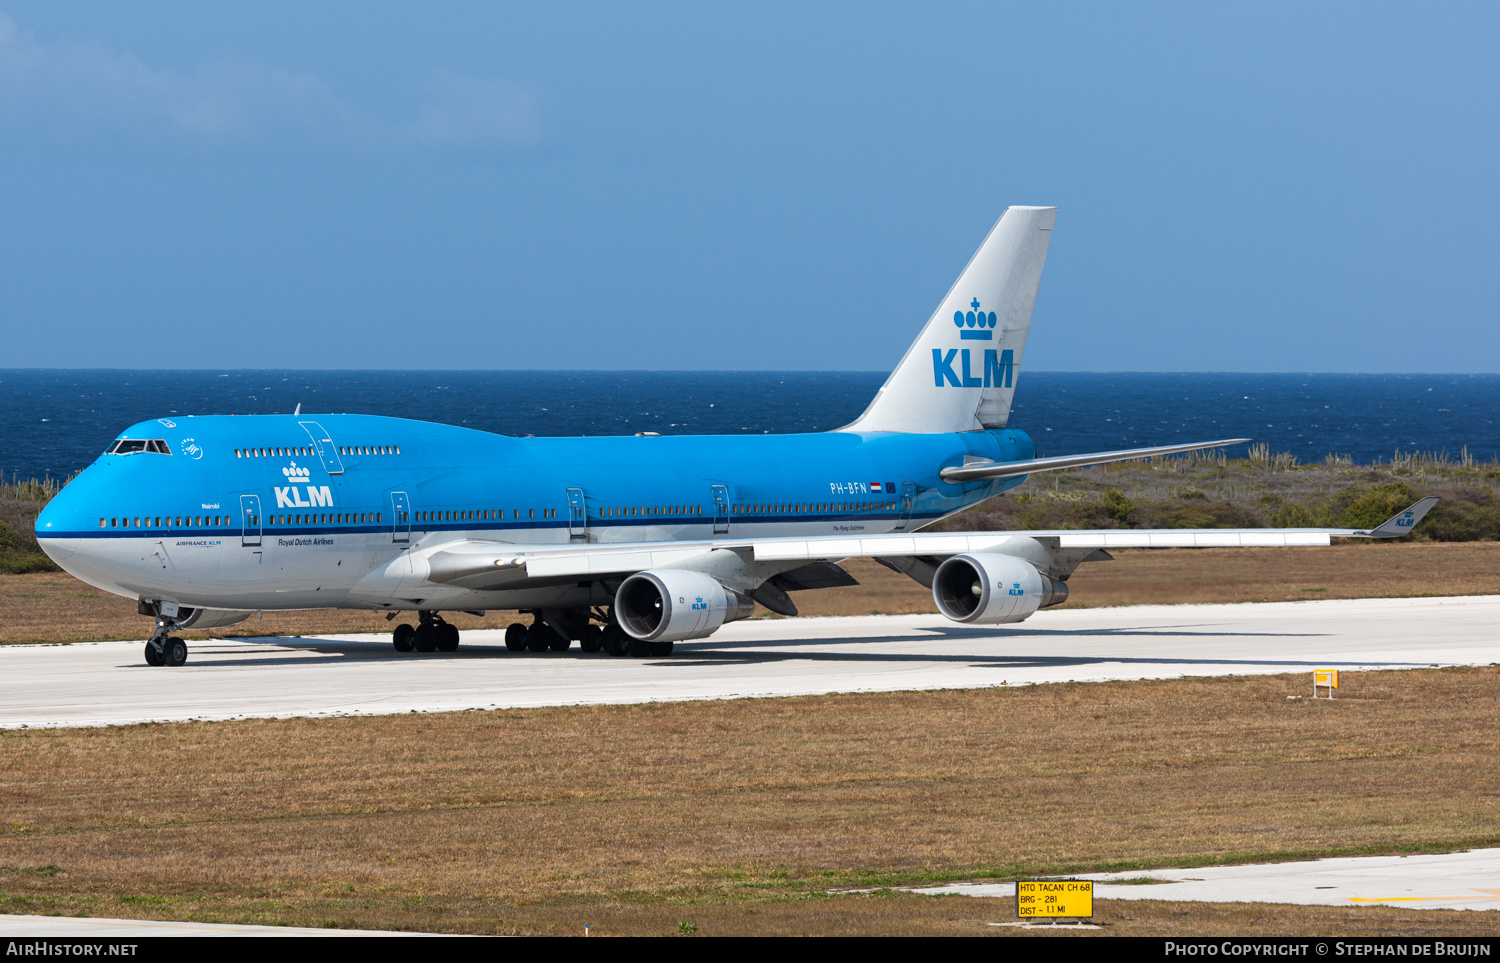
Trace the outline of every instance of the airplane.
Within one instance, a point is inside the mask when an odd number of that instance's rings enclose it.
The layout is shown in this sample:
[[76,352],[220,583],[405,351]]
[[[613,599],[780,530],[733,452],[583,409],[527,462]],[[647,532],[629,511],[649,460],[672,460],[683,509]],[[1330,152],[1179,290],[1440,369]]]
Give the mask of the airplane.
[[1041,458],[1030,436],[1007,423],[1057,208],[1011,207],[1000,217],[866,410],[848,426],[822,433],[746,436],[510,437],[462,427],[367,415],[287,415],[164,417],[131,425],[49,503],[35,522],[39,544],[62,568],[94,587],[133,599],[154,620],[144,659],[153,666],[182,666],[188,649],[176,631],[231,626],[258,611],[339,608],[417,614],[393,628],[397,652],[454,651],[461,635],[442,613],[513,610],[531,617],[506,629],[507,650],[600,652],[638,657],[671,655],[674,642],[701,639],[762,607],[795,616],[791,593],[856,583],[838,562],[866,556],[931,588],[938,611],[956,622],[981,625],[1013,624],[1066,599],[1071,572],[1116,547],[1329,545],[1331,539],[1405,536],[1437,500],[1428,497],[1374,529],[1274,529],[925,532],[919,530],[1022,484],[1032,474],[1244,443],[1240,438]]

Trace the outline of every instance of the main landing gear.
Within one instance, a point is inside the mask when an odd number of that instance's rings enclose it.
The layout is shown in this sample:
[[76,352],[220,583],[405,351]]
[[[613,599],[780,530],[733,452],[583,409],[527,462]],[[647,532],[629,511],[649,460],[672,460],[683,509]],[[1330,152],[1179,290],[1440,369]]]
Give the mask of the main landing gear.
[[442,619],[437,612],[423,610],[418,612],[419,624],[416,628],[404,622],[395,628],[392,636],[394,648],[400,652],[431,652],[436,651],[449,652],[456,651],[460,642],[460,634],[458,628]]
[[155,627],[152,635],[145,644],[144,654],[146,663],[154,667],[181,667],[187,660],[188,652],[186,644],[182,638],[169,634],[178,627],[178,621],[164,616],[158,616],[155,621]]
[[[575,639],[584,653],[604,652],[612,656],[651,657],[665,657],[671,654],[674,645],[670,642],[648,642],[632,638],[622,630],[608,610],[567,609],[529,612],[535,618],[531,624],[515,623],[507,628],[505,638],[507,649],[513,652],[567,651]],[[590,623],[591,619],[605,624],[601,626]]]

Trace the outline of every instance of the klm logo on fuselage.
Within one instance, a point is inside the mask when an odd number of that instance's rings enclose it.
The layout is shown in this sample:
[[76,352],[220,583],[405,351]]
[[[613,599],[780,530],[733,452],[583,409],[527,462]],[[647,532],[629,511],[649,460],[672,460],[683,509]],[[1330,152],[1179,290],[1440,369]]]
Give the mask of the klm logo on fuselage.
[[[310,484],[299,486],[295,483],[308,481],[310,477],[309,469],[297,466],[294,461],[291,466],[282,469],[283,475],[294,484],[288,487],[274,487],[278,508],[332,507],[331,486],[314,486]],[[307,501],[302,500],[302,489],[306,489]]]
[[[1012,349],[983,349],[982,372],[974,372],[973,350],[969,348],[942,349],[935,347],[932,351],[935,388],[948,386],[966,388],[1013,387],[1014,353]],[[995,313],[979,311],[980,303],[976,297],[971,303],[972,311],[955,311],[954,320],[961,340],[992,340],[996,333],[997,317]]]

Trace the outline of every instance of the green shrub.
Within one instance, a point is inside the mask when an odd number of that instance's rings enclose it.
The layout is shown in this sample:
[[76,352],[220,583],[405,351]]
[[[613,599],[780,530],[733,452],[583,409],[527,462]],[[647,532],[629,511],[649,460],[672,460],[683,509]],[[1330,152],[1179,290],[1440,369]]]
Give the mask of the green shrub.
[[1103,494],[1100,504],[1106,514],[1116,522],[1122,525],[1128,525],[1131,515],[1135,509],[1134,505],[1119,488],[1109,488]]
[[1335,503],[1343,506],[1337,517],[1338,525],[1346,528],[1369,529],[1379,525],[1416,501],[1416,497],[1409,485],[1401,482],[1391,482],[1367,487],[1356,485],[1342,490],[1334,496]]
[[1461,541],[1500,540],[1500,505],[1492,492],[1468,489],[1454,492],[1440,501],[1417,528],[1418,534],[1434,541]]

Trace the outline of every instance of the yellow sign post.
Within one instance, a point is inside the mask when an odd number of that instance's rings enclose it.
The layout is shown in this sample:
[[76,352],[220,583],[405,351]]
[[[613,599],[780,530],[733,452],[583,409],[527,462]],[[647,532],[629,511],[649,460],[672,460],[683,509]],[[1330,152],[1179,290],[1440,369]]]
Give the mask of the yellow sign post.
[[1334,691],[1339,687],[1338,670],[1330,669],[1320,669],[1314,671],[1314,699],[1318,698],[1320,689],[1327,689],[1327,698],[1334,699]]
[[1093,880],[1017,880],[1016,885],[1016,897],[1017,917],[1025,919],[1076,919],[1093,917]]

